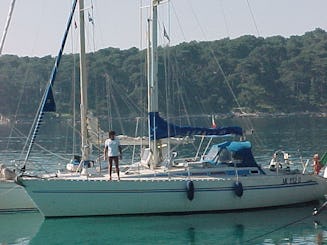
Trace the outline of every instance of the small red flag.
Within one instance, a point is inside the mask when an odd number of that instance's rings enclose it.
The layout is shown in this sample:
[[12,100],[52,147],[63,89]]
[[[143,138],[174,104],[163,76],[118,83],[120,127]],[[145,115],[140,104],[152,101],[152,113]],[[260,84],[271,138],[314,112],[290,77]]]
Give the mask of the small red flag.
[[217,127],[214,119],[214,116],[212,114],[212,128],[216,128]]

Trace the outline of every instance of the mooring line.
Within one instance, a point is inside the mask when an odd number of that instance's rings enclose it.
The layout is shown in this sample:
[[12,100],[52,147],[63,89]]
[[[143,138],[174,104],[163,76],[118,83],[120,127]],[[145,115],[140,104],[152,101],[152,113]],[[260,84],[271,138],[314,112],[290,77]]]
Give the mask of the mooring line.
[[285,225],[284,225],[272,230],[261,235],[259,235],[250,239],[247,240],[243,243],[251,243],[253,241],[266,236],[275,232],[282,229],[295,224],[308,218],[312,217],[312,214],[311,214],[309,215],[308,215],[304,217],[289,223]]

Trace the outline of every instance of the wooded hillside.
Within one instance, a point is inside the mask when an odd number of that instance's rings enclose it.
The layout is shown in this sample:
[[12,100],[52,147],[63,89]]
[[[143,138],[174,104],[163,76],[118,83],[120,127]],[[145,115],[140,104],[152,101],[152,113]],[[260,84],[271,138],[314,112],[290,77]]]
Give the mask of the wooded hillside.
[[[278,36],[265,38],[250,36],[243,36],[234,40],[226,39],[208,42],[197,42],[183,43],[173,47],[160,47],[159,52],[159,62],[160,102],[168,99],[171,106],[167,107],[165,102],[161,104],[160,111],[178,115],[182,113],[194,114],[207,113],[226,113],[239,106],[246,107],[254,111],[269,112],[280,112],[327,111],[327,33],[323,30],[317,29],[302,36],[293,36],[289,38]],[[91,108],[97,115],[108,116],[118,115],[126,117],[143,116],[146,110],[146,97],[147,93],[145,63],[146,52],[133,48],[126,50],[107,48],[88,55],[87,61],[89,82],[89,103]],[[9,55],[0,56],[0,114],[8,116],[16,115],[16,110],[19,115],[34,114],[38,106],[51,72],[54,62],[54,58],[50,56],[40,58],[34,57],[20,57]],[[72,82],[75,78],[77,85],[75,93],[77,96],[79,87],[78,55],[64,55],[54,87],[56,103],[59,113],[71,113],[71,106],[73,98],[73,89]]]

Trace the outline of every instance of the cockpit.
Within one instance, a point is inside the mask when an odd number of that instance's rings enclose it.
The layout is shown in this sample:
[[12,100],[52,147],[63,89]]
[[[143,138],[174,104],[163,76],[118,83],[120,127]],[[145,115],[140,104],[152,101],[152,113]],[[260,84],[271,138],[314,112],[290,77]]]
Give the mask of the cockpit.
[[202,163],[207,163],[213,166],[223,165],[239,167],[258,167],[253,157],[251,150],[251,143],[247,141],[243,142],[239,142],[234,141],[230,142],[224,142],[220,144],[214,144],[208,152],[202,159]]

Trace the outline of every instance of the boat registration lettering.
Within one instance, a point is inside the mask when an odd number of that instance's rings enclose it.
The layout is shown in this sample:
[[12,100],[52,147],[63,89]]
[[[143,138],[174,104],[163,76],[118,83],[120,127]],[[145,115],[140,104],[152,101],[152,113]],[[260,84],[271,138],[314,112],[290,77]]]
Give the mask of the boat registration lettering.
[[299,176],[295,176],[297,177],[283,178],[283,184],[294,184],[301,183],[301,177]]

